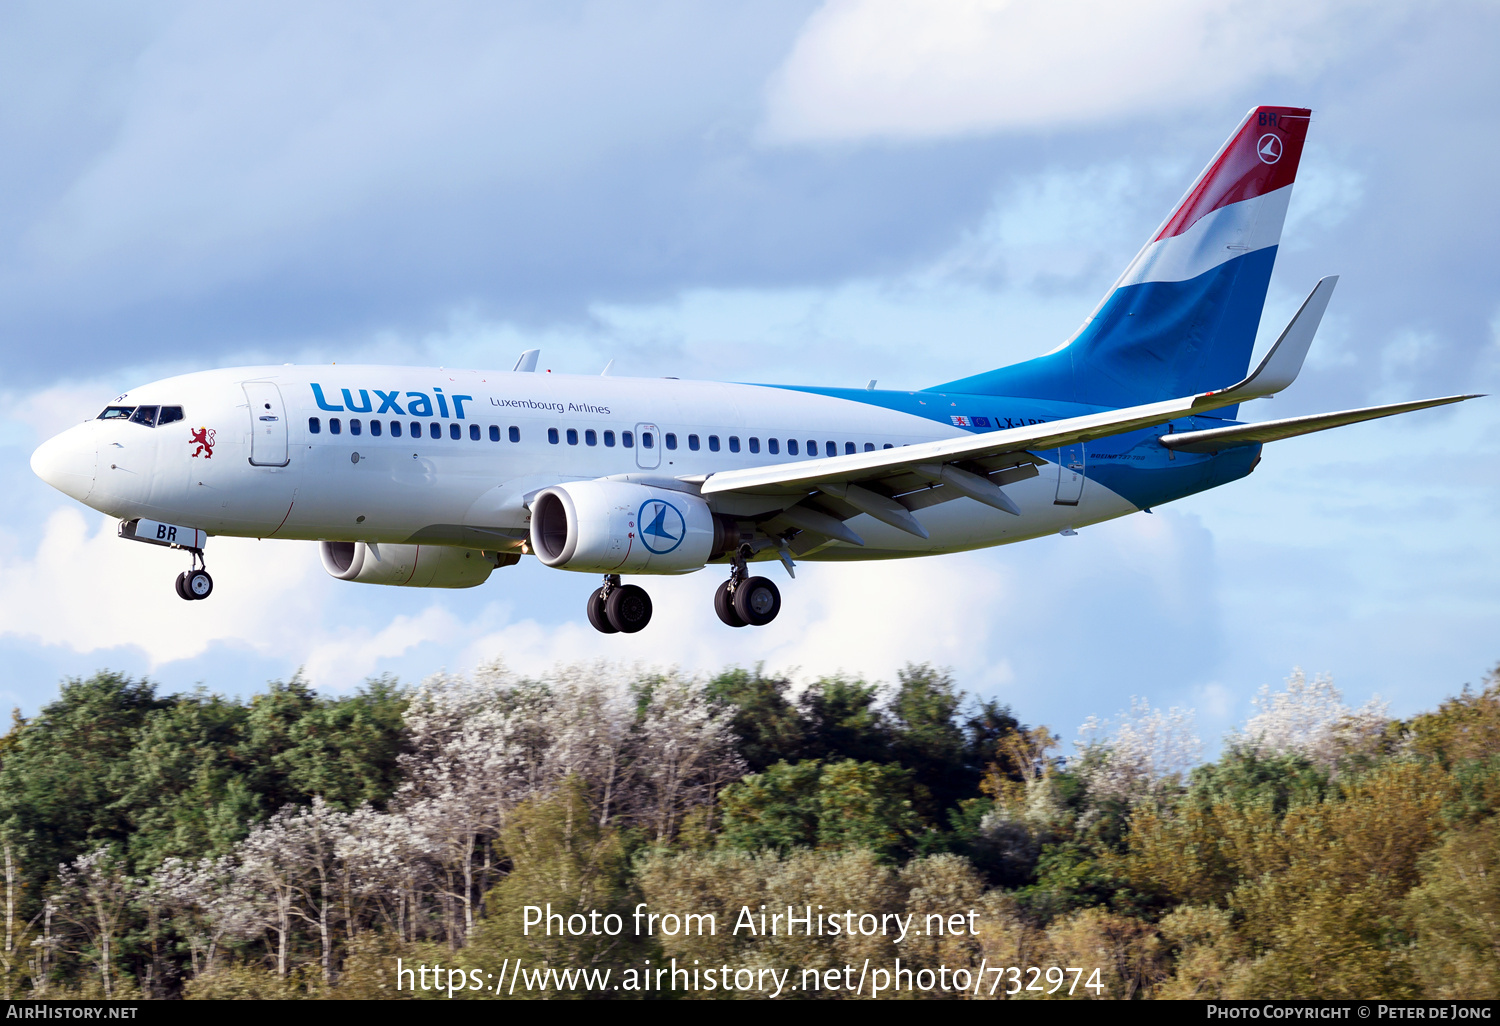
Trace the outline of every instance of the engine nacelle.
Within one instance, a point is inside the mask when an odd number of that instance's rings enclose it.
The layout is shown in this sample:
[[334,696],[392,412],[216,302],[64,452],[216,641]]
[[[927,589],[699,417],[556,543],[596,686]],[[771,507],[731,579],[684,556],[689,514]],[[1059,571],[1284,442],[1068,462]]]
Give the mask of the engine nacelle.
[[324,568],[332,576],[343,581],[407,587],[466,588],[483,584],[499,561],[513,563],[519,559],[515,556],[495,556],[479,550],[433,545],[388,544],[372,545],[360,542],[342,542],[322,541],[319,546]]
[[606,573],[684,573],[699,569],[724,550],[726,533],[702,498],[688,493],[618,481],[598,480],[565,483],[542,490],[531,499],[531,550],[548,566],[571,570]]

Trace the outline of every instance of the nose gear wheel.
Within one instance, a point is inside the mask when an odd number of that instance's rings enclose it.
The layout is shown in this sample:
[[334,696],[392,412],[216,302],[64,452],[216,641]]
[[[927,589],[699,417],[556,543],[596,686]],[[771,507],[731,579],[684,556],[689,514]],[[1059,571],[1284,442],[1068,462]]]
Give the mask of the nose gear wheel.
[[192,549],[192,566],[189,570],[178,575],[175,582],[175,589],[180,598],[187,600],[197,600],[209,597],[213,589],[213,580],[206,570],[206,566],[201,549]]

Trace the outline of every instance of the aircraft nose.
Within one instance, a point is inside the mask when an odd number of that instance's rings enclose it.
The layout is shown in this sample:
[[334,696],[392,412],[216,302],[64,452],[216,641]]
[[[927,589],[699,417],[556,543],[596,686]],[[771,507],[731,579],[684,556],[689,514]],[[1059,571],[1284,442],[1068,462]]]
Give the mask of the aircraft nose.
[[80,501],[85,501],[94,488],[97,464],[97,446],[85,424],[70,429],[46,441],[34,451],[30,463],[34,473],[45,482],[67,495]]

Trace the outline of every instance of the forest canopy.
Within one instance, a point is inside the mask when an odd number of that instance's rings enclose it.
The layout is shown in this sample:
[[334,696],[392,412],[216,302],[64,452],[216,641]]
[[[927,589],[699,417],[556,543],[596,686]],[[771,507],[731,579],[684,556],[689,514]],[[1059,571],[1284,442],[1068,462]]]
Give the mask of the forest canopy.
[[[469,677],[437,675],[412,688],[383,677],[341,697],[319,694],[298,677],[241,701],[204,691],[163,696],[152,683],[108,672],[63,682],[57,700],[0,738],[0,838],[7,914],[0,977],[5,997],[434,997],[395,986],[395,959],[490,973],[516,959],[557,967],[620,967],[671,958],[835,969],[868,958],[919,965],[1099,967],[1099,988],[1073,996],[1273,998],[1492,998],[1500,996],[1500,691],[1496,673],[1424,714],[1397,721],[1377,702],[1349,709],[1330,679],[1294,673],[1205,763],[1190,713],[1135,701],[1113,721],[1086,720],[1067,759],[1060,735],[995,701],[973,699],[933,666],[907,666],[890,685],[837,675],[799,686],[758,666],[704,679],[599,666],[563,667],[536,679],[490,667]],[[975,930],[905,940],[863,936],[549,936],[522,928],[526,907],[627,916],[640,905],[733,917],[741,907],[797,905],[915,916],[970,910]]]

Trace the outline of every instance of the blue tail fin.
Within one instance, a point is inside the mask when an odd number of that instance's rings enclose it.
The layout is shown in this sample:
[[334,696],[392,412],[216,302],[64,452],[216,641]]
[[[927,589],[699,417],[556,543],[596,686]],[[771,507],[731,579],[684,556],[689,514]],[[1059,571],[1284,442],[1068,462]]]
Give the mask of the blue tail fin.
[[1243,378],[1248,366],[1311,113],[1301,108],[1259,107],[1251,111],[1077,333],[1059,349],[1029,361],[936,386],[934,391],[1056,399],[1110,407],[1123,407],[1189,395],[1227,386]]

